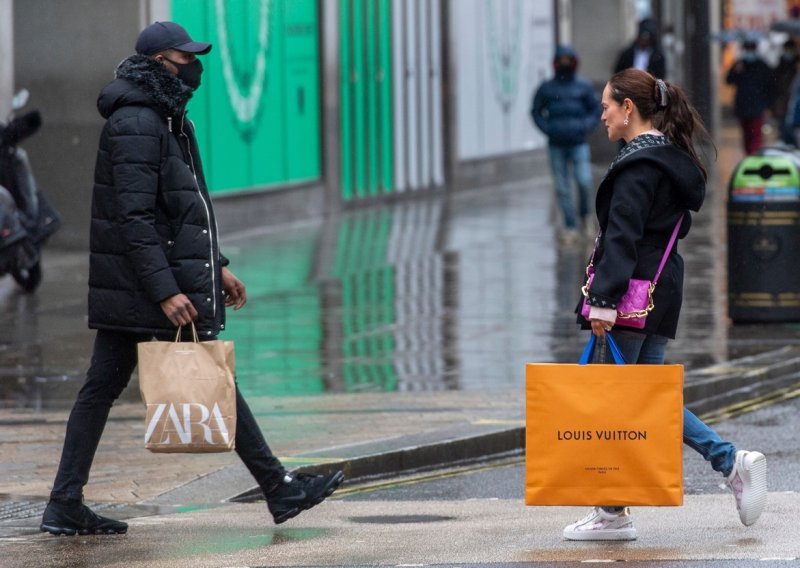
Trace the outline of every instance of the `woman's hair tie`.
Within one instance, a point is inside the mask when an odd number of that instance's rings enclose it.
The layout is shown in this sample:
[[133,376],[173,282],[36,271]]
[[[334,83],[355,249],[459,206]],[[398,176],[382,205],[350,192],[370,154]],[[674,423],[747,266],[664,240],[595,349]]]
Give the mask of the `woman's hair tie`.
[[657,106],[659,110],[667,107],[669,101],[668,96],[667,86],[665,82],[661,79],[656,79],[655,84],[656,88],[654,93]]

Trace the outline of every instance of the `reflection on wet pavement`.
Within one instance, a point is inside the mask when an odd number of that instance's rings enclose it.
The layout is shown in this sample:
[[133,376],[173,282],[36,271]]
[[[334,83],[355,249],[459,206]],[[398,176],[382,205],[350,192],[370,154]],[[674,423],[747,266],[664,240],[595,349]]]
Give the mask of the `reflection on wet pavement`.
[[350,213],[321,225],[312,225],[230,242],[234,250],[225,250],[247,287],[252,306],[229,317],[228,334],[237,344],[238,380],[243,392],[275,395],[322,392],[403,391],[502,387],[520,384],[522,363],[534,353],[549,357],[553,302],[555,253],[547,220],[550,199],[546,189],[516,185],[485,195],[475,194],[449,200],[443,197]]
[[[249,303],[242,311],[230,312],[224,338],[236,341],[237,377],[244,394],[277,396],[337,392],[509,389],[522,387],[524,362],[535,361],[574,362],[586,338],[573,322],[591,238],[575,247],[559,247],[554,239],[552,193],[548,176],[540,175],[528,181],[348,212],[334,218],[230,236],[222,244],[235,272],[247,285]],[[93,335],[85,325],[86,261],[82,252],[47,251],[45,281],[36,296],[21,295],[8,278],[0,282],[0,406],[36,410],[70,407],[88,364]],[[710,184],[708,203],[696,218],[690,237],[679,246],[686,263],[685,299],[678,339],[668,348],[668,359],[694,368],[800,341],[800,325],[728,326],[725,301],[724,188],[726,176]],[[138,388],[128,388],[122,400],[138,400]],[[720,168],[732,167],[731,158],[721,153]]]

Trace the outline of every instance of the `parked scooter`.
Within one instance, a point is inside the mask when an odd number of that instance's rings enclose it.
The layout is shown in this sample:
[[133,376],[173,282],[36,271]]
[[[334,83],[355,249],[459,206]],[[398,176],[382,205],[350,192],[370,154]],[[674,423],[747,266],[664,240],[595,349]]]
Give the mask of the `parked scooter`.
[[17,145],[40,129],[42,120],[39,111],[34,110],[15,117],[13,112],[26,105],[29,95],[26,89],[16,94],[12,102],[12,112],[6,124],[0,123],[0,276],[10,273],[16,282],[28,293],[33,292],[39,285],[42,279],[41,258],[41,249],[46,241],[60,226],[60,217],[45,198],[34,179],[26,152]]

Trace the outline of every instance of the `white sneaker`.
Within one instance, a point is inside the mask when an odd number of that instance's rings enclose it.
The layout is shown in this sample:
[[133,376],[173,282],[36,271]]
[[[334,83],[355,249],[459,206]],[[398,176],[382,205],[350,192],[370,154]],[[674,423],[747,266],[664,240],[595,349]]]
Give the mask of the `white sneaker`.
[[587,541],[592,540],[633,540],[637,539],[636,530],[633,525],[633,520],[627,507],[621,512],[617,514],[607,512],[599,507],[595,507],[586,517],[566,527],[563,532],[564,539],[571,540]]
[[737,451],[733,469],[727,480],[727,484],[734,494],[741,522],[746,526],[754,524],[761,514],[766,503],[767,493],[767,465],[765,456],[761,452],[749,451]]

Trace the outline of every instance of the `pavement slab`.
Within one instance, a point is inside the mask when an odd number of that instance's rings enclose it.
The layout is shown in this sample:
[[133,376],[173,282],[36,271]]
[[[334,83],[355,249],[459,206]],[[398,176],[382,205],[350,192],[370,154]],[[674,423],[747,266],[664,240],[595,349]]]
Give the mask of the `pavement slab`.
[[525,507],[519,499],[485,499],[449,501],[351,501],[332,499],[284,526],[266,528],[264,504],[246,504],[132,519],[129,535],[110,537],[53,537],[49,535],[32,535],[0,541],[0,553],[15,568],[38,568],[58,557],[58,566],[157,567],[288,566],[346,566],[521,563],[701,560],[734,561],[738,560],[783,561],[800,558],[800,527],[794,520],[800,512],[800,495],[793,493],[770,494],[768,508],[754,527],[741,526],[730,495],[690,495],[682,508],[636,508],[637,541],[617,543],[563,541],[562,528],[585,514],[585,508],[563,507]]

